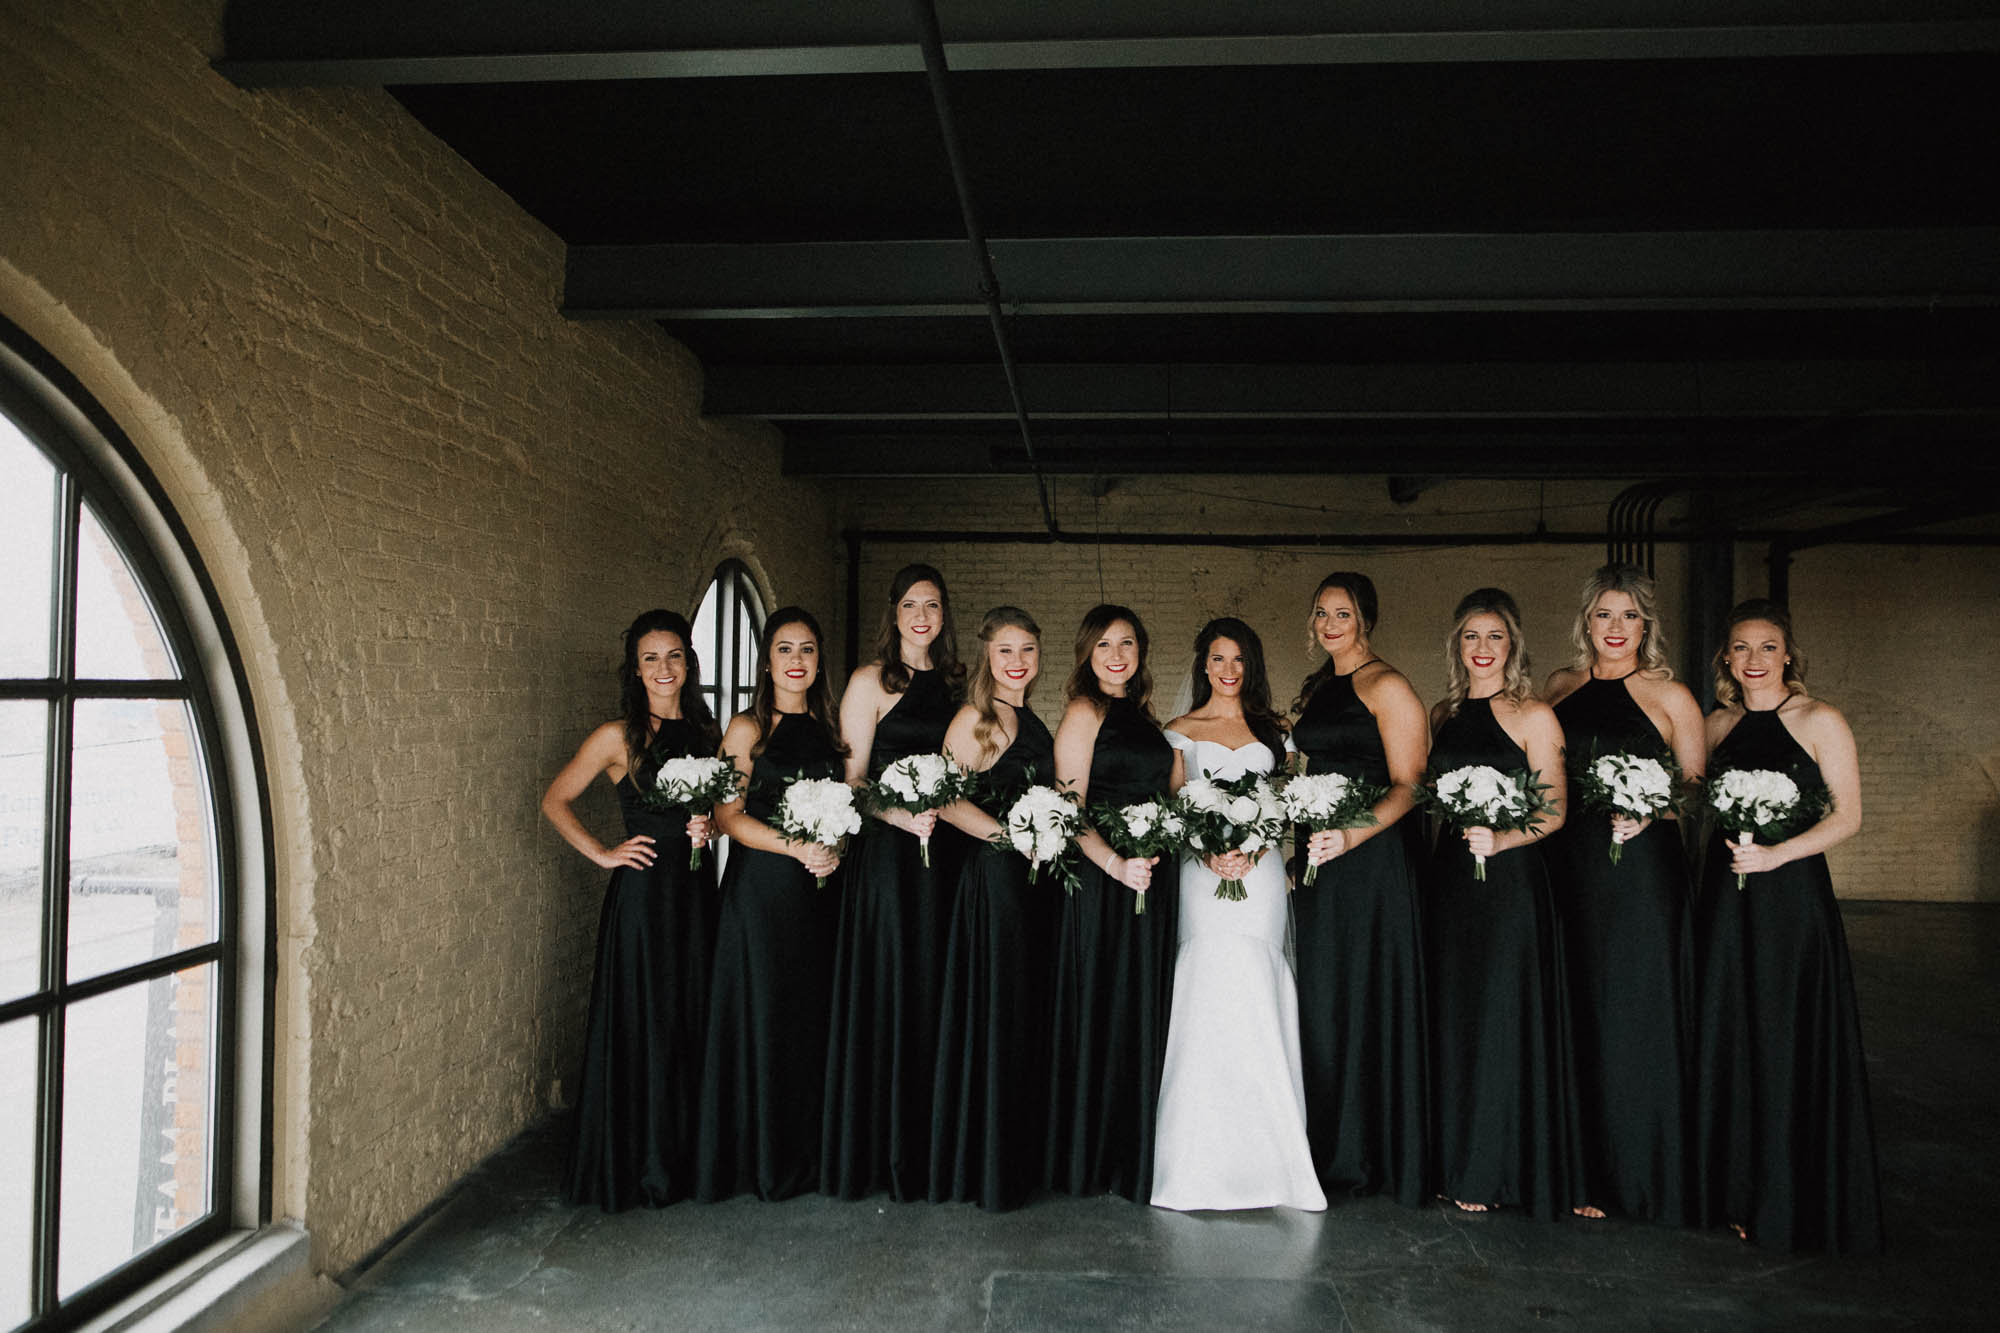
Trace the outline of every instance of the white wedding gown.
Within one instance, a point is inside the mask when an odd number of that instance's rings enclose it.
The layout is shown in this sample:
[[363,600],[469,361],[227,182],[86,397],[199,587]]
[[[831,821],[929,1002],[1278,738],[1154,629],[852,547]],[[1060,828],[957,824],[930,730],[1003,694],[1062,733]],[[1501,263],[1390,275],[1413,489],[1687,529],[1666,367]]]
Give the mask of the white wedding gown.
[[[1245,878],[1246,901],[1216,899],[1217,876],[1196,860],[1181,864],[1178,945],[1167,1047],[1157,1117],[1152,1204],[1178,1210],[1227,1210],[1282,1206],[1315,1211],[1326,1208],[1307,1140],[1295,980],[1284,953],[1289,907],[1281,849],[1271,849]],[[1187,775],[1233,778],[1247,771],[1270,773],[1277,760],[1259,741],[1238,749],[1165,731],[1166,738],[1183,754]]]

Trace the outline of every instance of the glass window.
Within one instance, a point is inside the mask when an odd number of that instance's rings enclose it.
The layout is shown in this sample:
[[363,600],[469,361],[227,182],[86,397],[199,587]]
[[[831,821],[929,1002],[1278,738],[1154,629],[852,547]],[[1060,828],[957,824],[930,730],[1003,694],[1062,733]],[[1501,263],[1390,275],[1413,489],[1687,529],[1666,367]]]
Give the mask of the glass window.
[[693,623],[704,681],[703,692],[720,725],[726,725],[729,719],[749,706],[754,689],[755,655],[766,611],[749,570],[740,560],[724,561],[703,597]]
[[220,621],[146,482],[67,377],[0,321],[0,716],[0,1329],[73,1327],[234,1226],[262,1220],[235,1214],[237,1140],[227,1095],[238,1075],[235,1037],[247,1027],[236,1004],[240,965],[238,828],[260,829],[253,775],[234,775],[222,756],[249,749],[235,674],[211,645],[222,643]]

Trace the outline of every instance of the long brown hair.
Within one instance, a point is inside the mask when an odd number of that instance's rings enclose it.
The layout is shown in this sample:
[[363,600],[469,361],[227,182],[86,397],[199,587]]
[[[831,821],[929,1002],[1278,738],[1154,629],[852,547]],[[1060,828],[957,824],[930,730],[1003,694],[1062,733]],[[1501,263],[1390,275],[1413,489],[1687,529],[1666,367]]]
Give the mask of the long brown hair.
[[886,693],[895,694],[905,692],[912,680],[912,670],[902,661],[900,636],[897,624],[897,607],[909,589],[919,582],[931,582],[938,590],[942,613],[939,629],[930,648],[931,665],[955,695],[963,687],[966,670],[957,657],[956,634],[948,590],[943,576],[934,566],[919,562],[904,566],[892,576],[887,600],[874,648],[875,659],[879,664],[879,678]]
[[[1364,641],[1375,629],[1379,605],[1375,585],[1367,575],[1352,571],[1334,571],[1323,578],[1312,594],[1308,612],[1308,631],[1312,634],[1312,617],[1321,596],[1327,590],[1337,588],[1347,593],[1361,622]],[[1322,653],[1325,659],[1304,679],[1291,709],[1295,713],[1302,712],[1316,691],[1336,673],[1332,655]],[[1314,649],[1320,648],[1315,635],[1311,640]]]
[[766,620],[759,637],[757,676],[750,711],[757,728],[758,737],[750,752],[753,758],[762,752],[776,725],[775,686],[771,669],[771,652],[778,631],[788,625],[803,625],[811,634],[818,650],[819,668],[806,692],[806,713],[822,728],[838,754],[845,756],[849,750],[841,741],[832,699],[824,637],[816,617],[800,606],[785,606],[772,613]]
[[1481,614],[1494,614],[1504,622],[1509,636],[1508,658],[1504,666],[1501,696],[1519,704],[1533,695],[1528,652],[1521,626],[1521,615],[1515,600],[1502,589],[1488,587],[1475,590],[1462,599],[1453,613],[1453,625],[1447,640],[1448,677],[1447,714],[1455,714],[1469,696],[1470,674],[1463,660],[1460,637],[1469,619]]
[[1741,704],[1742,691],[1729,666],[1729,647],[1738,626],[1751,620],[1764,620],[1778,628],[1784,641],[1787,656],[1780,678],[1790,694],[1805,694],[1805,654],[1796,641],[1788,611],[1783,605],[1764,598],[1753,598],[1740,603],[1731,610],[1723,637],[1712,659],[1715,693],[1718,703],[1728,707]]
[[[1033,635],[1039,644],[1041,632],[1035,621],[1024,611],[1010,605],[1001,605],[986,612],[977,635],[982,649],[970,670],[965,702],[976,711],[974,736],[979,748],[979,759],[983,765],[1000,747],[997,738],[1001,726],[996,705],[996,683],[986,648],[1002,629],[1015,628]],[[1027,689],[1032,690],[1033,680]]]
[[663,632],[678,636],[684,649],[686,667],[680,694],[682,717],[696,728],[697,753],[713,754],[719,742],[719,731],[713,715],[701,693],[700,665],[691,625],[684,616],[666,609],[653,609],[638,616],[624,633],[624,654],[618,672],[627,767],[637,783],[640,759],[649,751],[653,738],[652,714],[648,697],[638,669],[638,644],[650,633]]
[[1609,562],[1595,570],[1582,585],[1578,613],[1572,628],[1572,644],[1576,652],[1572,669],[1587,672],[1594,667],[1596,650],[1590,635],[1590,617],[1597,600],[1608,592],[1620,592],[1631,598],[1642,620],[1642,636],[1638,651],[1641,671],[1650,678],[1671,679],[1673,675],[1667,656],[1665,638],[1659,622],[1657,593],[1653,579],[1636,565]]
[[1123,620],[1132,626],[1139,654],[1139,661],[1132,680],[1128,683],[1125,697],[1134,702],[1145,716],[1152,720],[1151,697],[1153,684],[1148,657],[1149,636],[1139,615],[1128,607],[1115,604],[1098,604],[1085,613],[1075,637],[1075,665],[1065,685],[1065,701],[1084,698],[1094,703],[1101,714],[1112,700],[1104,691],[1091,668],[1092,649],[1113,623]]
[[1221,617],[1209,621],[1199,632],[1194,642],[1191,711],[1199,711],[1210,699],[1214,691],[1205,668],[1205,659],[1216,642],[1225,638],[1234,641],[1242,651],[1244,660],[1244,678],[1240,698],[1246,723],[1256,739],[1268,746],[1277,762],[1284,759],[1284,737],[1289,725],[1273,706],[1264,653],[1259,636],[1248,624],[1235,617]]

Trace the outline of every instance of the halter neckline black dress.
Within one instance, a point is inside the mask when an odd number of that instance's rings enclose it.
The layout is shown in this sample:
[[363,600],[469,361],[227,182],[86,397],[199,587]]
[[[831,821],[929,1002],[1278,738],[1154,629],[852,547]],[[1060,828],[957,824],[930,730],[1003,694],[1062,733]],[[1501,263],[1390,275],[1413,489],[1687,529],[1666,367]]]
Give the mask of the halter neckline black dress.
[[614,869],[602,903],[572,1145],[564,1175],[563,1198],[573,1204],[596,1203],[609,1213],[640,1205],[660,1207],[690,1196],[694,1191],[697,1115],[718,904],[713,855],[692,871],[685,813],[660,813],[645,806],[642,794],[664,760],[704,751],[696,726],[684,719],[662,720],[638,771],[615,785],[627,836],[652,836],[657,859],[646,869]]
[[[697,1197],[707,1202],[749,1191],[766,1200],[787,1198],[817,1188],[834,910],[840,883],[839,872],[822,888],[793,856],[735,845],[724,873],[701,1097]],[[845,765],[826,729],[804,714],[779,714],[763,752],[755,758],[744,810],[767,821],[782,799],[784,782],[794,777],[840,778]]]
[[[1691,1057],[1692,963],[1688,866],[1678,822],[1658,819],[1624,845],[1618,865],[1610,863],[1610,816],[1575,808],[1547,848],[1562,926],[1573,1056],[1575,1126],[1581,1174],[1573,1189],[1578,1200],[1627,1215],[1678,1225],[1685,1223],[1690,1163],[1686,1123],[1687,1073]],[[1554,706],[1565,736],[1568,770],[1574,775],[1605,754],[1628,753],[1670,761],[1671,750],[1622,678],[1588,680]]]
[[[1566,1119],[1567,1041],[1561,939],[1540,845],[1523,846],[1488,857],[1484,882],[1475,879],[1475,859],[1458,832],[1443,829],[1424,875],[1432,1040],[1434,1155],[1439,1189],[1455,1201],[1522,1207],[1538,1219],[1551,1220],[1570,1208],[1569,1173],[1572,1144]],[[1494,718],[1490,699],[1467,700],[1437,730],[1429,762],[1434,775],[1475,764],[1512,772],[1529,767],[1526,755]]]
[[[1062,888],[1053,874],[1030,883],[1028,861],[1012,849],[983,843],[972,848],[960,876],[949,930],[934,1086],[930,1196],[933,1201],[967,1201],[996,1212],[1020,1206],[1042,1186],[1047,1132],[1050,998]],[[983,775],[979,807],[999,819],[1030,781],[1053,781],[1054,750],[1050,732],[1034,713],[1021,707],[1014,739]]]
[[[1157,1109],[1178,944],[1178,868],[1174,857],[1162,857],[1152,870],[1144,914],[1133,914],[1133,891],[1086,861],[1080,867],[1081,888],[1062,902],[1054,994],[1048,1178],[1054,1189],[1077,1195],[1116,1193],[1143,1204],[1151,1199]],[[1086,796],[1089,803],[1129,804],[1168,793],[1174,752],[1158,726],[1129,699],[1117,698],[1108,704],[1095,743]]]
[[[1387,1192],[1409,1207],[1429,1199],[1428,1115],[1429,1079],[1422,913],[1415,872],[1419,859],[1420,817],[1412,814],[1321,867],[1312,885],[1298,884],[1292,898],[1308,1134],[1321,1184],[1329,1195]],[[1357,695],[1351,673],[1323,679],[1303,708],[1291,736],[1310,774],[1332,772],[1384,788],[1392,782],[1377,720]],[[1298,842],[1300,876],[1306,866],[1304,835]]]
[[[844,866],[831,995],[830,1043],[826,1054],[821,1191],[850,1200],[885,1191],[898,1201],[927,1198],[939,996],[951,894],[964,853],[961,836],[941,822],[931,838],[931,867],[923,866],[918,838],[867,816]],[[900,758],[939,752],[957,704],[940,670],[912,670],[910,683],[876,725],[868,765],[871,780]]]
[[[1753,1242],[1779,1249],[1874,1254],[1883,1248],[1878,1176],[1864,1058],[1848,950],[1824,855],[1817,854],[1749,877],[1738,891],[1725,837],[1718,831],[1709,841],[1696,917],[1700,972],[1695,1117],[1701,1218],[1707,1225],[1742,1224]],[[1778,710],[1748,711],[1710,756],[1710,777],[1732,769],[1773,769],[1820,780],[1817,765],[1784,725]]]

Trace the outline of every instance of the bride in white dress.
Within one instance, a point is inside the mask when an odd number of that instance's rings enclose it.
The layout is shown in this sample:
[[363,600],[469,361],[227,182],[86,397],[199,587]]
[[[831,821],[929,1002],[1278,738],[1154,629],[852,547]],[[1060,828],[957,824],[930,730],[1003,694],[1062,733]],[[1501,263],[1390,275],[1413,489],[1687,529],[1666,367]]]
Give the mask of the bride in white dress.
[[[1326,1208],[1307,1140],[1294,975],[1283,953],[1289,912],[1282,855],[1274,849],[1253,864],[1241,852],[1181,863],[1178,947],[1168,1039],[1157,1117],[1153,1205],[1178,1210],[1227,1210],[1282,1206],[1315,1211]],[[1207,624],[1196,641],[1193,707],[1165,730],[1176,751],[1173,786],[1197,775],[1232,779],[1247,771],[1271,773],[1280,761],[1284,735],[1271,703],[1260,640],[1242,621],[1226,617]],[[1248,897],[1243,901],[1218,900],[1214,893],[1222,877],[1242,878]]]

